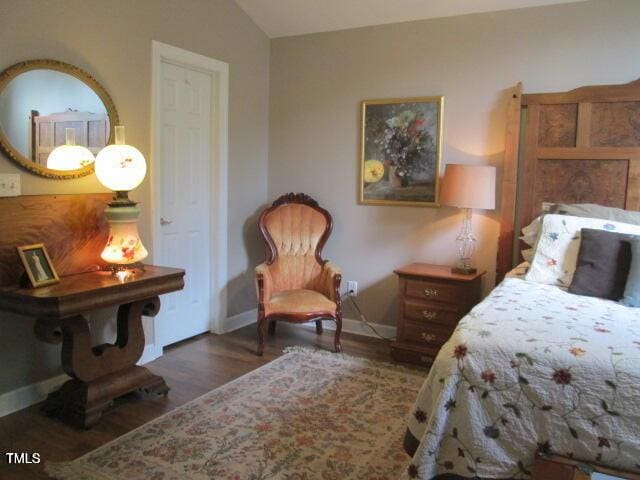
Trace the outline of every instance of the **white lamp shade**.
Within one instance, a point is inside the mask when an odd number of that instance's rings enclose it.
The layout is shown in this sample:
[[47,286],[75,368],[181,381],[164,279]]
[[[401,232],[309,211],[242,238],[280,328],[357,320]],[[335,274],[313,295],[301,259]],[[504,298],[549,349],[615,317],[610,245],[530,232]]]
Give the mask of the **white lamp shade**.
[[71,128],[65,129],[66,143],[55,148],[49,155],[47,159],[47,168],[55,170],[64,170],[64,171],[80,169],[94,162],[95,158],[93,154],[90,150],[83,146],[75,144],[75,129]]
[[126,145],[109,145],[100,151],[95,161],[95,172],[98,179],[103,185],[113,191],[129,191],[137,187],[143,180],[146,174],[146,163],[144,157],[139,150],[132,146]]
[[55,148],[49,155],[47,159],[47,168],[55,170],[74,170],[82,168],[94,162],[95,159],[91,151],[84,147],[79,145],[62,145]]
[[485,209],[490,210],[495,209],[495,193],[496,171],[494,166],[487,166],[456,164],[447,164],[442,183],[440,195],[440,204],[448,206],[453,206],[461,208],[466,208]]
[[113,191],[129,191],[137,187],[143,180],[146,174],[146,162],[144,157],[140,151],[132,146],[124,144],[124,126],[116,126],[116,144],[107,146],[98,153],[95,162],[95,172],[98,179],[103,185]]

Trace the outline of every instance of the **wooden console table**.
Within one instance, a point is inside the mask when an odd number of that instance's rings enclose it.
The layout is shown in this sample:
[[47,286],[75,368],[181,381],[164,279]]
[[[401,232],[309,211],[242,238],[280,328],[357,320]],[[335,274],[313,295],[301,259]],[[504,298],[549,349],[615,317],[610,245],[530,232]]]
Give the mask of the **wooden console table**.
[[[104,410],[118,397],[135,390],[166,394],[169,390],[163,378],[136,364],[144,351],[145,342],[141,316],[155,316],[160,308],[159,295],[180,290],[184,287],[184,270],[146,265],[143,269],[134,269],[132,277],[124,281],[109,272],[84,273],[62,277],[60,283],[36,289],[0,287],[0,310],[36,317],[35,333],[40,340],[50,343],[62,343],[62,367],[71,378],[57,391],[50,394],[46,400],[43,410],[48,414],[57,416],[67,423],[77,427],[88,428],[99,420]],[[117,316],[117,336],[115,344],[92,345],[88,320],[81,314],[119,305]]]

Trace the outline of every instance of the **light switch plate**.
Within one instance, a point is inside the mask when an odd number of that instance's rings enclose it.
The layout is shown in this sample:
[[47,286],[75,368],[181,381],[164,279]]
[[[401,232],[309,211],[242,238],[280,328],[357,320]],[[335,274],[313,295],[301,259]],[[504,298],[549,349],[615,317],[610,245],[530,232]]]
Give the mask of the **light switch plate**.
[[17,196],[21,195],[20,180],[20,174],[0,174],[0,197],[10,197]]

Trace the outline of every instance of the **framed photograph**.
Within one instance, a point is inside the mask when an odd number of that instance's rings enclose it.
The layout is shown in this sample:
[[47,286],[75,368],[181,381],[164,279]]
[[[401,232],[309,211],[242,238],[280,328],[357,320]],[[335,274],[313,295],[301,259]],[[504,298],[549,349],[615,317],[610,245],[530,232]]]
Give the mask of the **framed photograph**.
[[43,243],[37,244],[17,247],[18,252],[31,284],[35,288],[59,282],[59,278],[52,264],[49,256]]
[[444,96],[415,98],[376,100],[366,100],[362,102],[360,203],[369,204],[419,206],[438,206],[439,190],[439,178],[442,144],[442,124]]

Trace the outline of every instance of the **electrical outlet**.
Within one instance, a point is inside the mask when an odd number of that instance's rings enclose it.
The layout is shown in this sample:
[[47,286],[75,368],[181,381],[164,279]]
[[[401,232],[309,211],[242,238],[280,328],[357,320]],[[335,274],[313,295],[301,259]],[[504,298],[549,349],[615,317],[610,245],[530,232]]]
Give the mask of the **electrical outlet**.
[[348,281],[347,284],[347,293],[355,297],[356,296],[358,295],[358,282],[356,281]]
[[20,174],[0,174],[0,197],[9,197],[18,196],[21,194],[20,183]]

